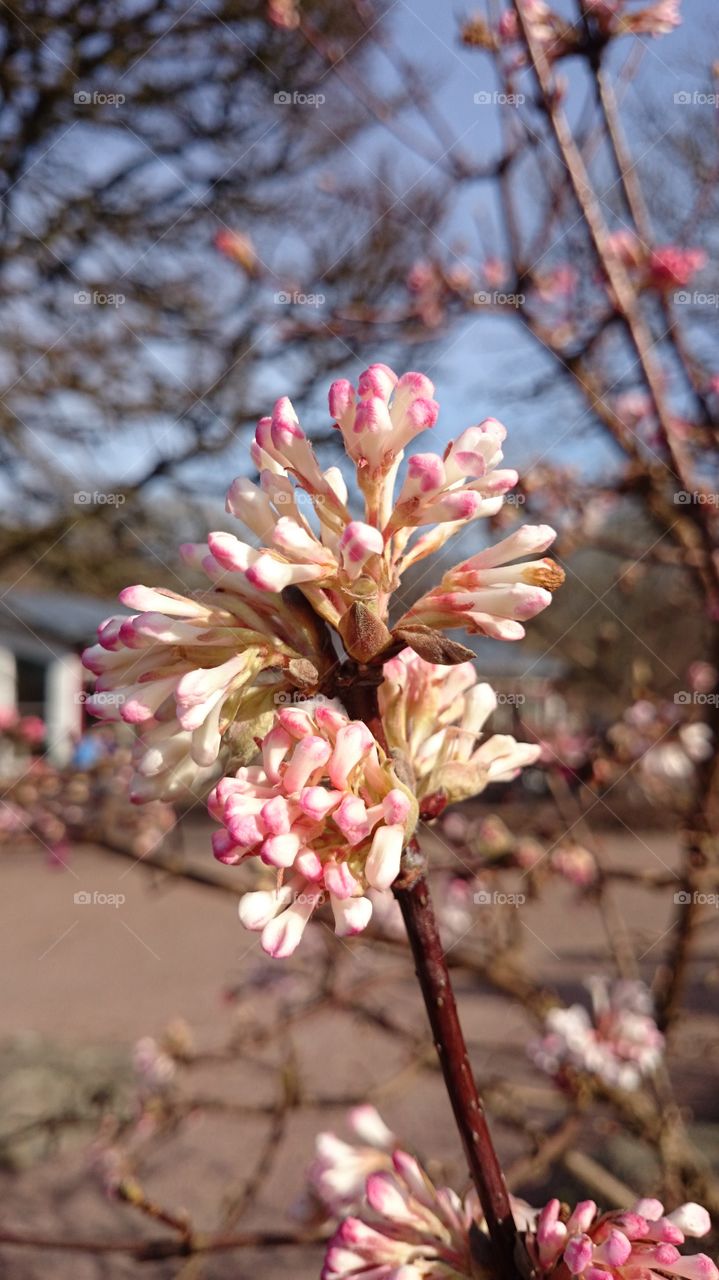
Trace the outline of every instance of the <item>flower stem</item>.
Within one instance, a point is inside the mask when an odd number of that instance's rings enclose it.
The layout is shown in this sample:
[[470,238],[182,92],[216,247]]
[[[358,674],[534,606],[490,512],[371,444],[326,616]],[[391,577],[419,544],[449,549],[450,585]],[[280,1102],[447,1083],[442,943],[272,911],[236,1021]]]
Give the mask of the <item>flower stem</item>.
[[500,1276],[507,1280],[518,1275],[517,1236],[507,1188],[491,1136],[472,1070],[440,938],[429,887],[423,871],[418,867],[419,849],[415,840],[407,853],[413,865],[393,888],[402,913],[413,955],[416,969],[445,1083],[472,1177],[484,1213]]
[[[404,852],[400,876],[392,888],[402,913],[444,1080],[471,1174],[485,1218],[499,1276],[504,1280],[516,1280],[520,1272],[519,1242],[506,1184],[488,1126],[484,1109],[472,1070],[434,912],[429,886],[425,876],[426,860],[414,836]],[[350,714],[366,722],[383,749],[388,750],[378,699],[378,686],[381,681],[381,666],[369,667],[348,661],[339,674],[338,689]]]

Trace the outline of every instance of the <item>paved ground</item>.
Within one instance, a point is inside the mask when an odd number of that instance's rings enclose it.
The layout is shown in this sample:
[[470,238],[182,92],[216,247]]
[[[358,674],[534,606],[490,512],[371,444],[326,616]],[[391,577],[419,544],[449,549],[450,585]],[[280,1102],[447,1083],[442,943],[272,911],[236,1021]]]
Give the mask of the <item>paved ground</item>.
[[[95,1079],[124,1098],[128,1049],[141,1035],[158,1034],[175,1015],[187,1020],[202,1048],[221,1047],[234,1020],[268,1023],[303,994],[333,943],[321,927],[313,932],[298,970],[279,972],[237,922],[234,897],[183,880],[167,879],[105,852],[86,847],[75,852],[70,873],[51,871],[35,851],[6,852],[0,863],[0,966],[5,977],[0,1024],[0,1044],[15,1041],[8,1060],[12,1088],[0,1105],[18,1116],[34,1114],[33,1082],[50,1109],[64,1106],[63,1079],[84,1097]],[[339,1099],[366,1091],[396,1077],[381,1106],[389,1121],[408,1143],[456,1166],[456,1144],[440,1082],[433,1072],[402,1080],[409,1049],[375,1025],[336,1012],[320,1014],[277,1044],[251,1046],[239,1059],[193,1071],[189,1088],[193,1097],[217,1093],[233,1100],[274,1102],[279,1054],[292,1045],[295,1067],[307,1096]],[[129,1210],[105,1201],[88,1172],[86,1152],[74,1133],[58,1139],[58,1150],[38,1162],[35,1158],[45,1139],[35,1134],[14,1151],[21,1170],[0,1172],[3,1226],[64,1236],[128,1237],[144,1229]],[[238,1190],[266,1151],[268,1121],[260,1116],[237,1119],[205,1114],[194,1119],[153,1158],[150,1185],[163,1204],[186,1207],[200,1227],[215,1227],[221,1198]],[[605,952],[602,924],[592,907],[577,905],[574,890],[561,884],[548,902],[526,904],[521,910],[518,944],[533,975],[573,996],[582,978],[601,967]],[[458,990],[475,1069],[482,1079],[522,1082],[525,1104],[546,1123],[557,1110],[554,1096],[527,1066],[525,1046],[531,1027],[523,1011],[465,976]],[[670,1062],[683,1099],[707,1125],[719,1122],[715,1084],[719,1050],[715,1032],[717,920],[705,926],[692,976],[691,1015]],[[302,1110],[290,1116],[250,1223],[274,1227],[298,1197],[316,1129],[339,1123],[342,1109]],[[340,950],[347,986],[360,983],[367,1006],[396,1013],[407,1028],[421,1033],[424,1023],[406,955],[388,955],[361,941]],[[141,1270],[152,1279],[249,1280],[253,1277],[311,1280],[319,1274],[318,1252],[283,1250],[270,1256],[246,1253],[204,1261],[201,1271],[187,1271],[177,1260]],[[0,1275],[15,1280],[86,1280],[124,1280],[139,1268],[119,1258],[96,1259],[0,1249]],[[667,941],[669,903],[644,890],[623,888],[617,896],[647,976]],[[663,833],[605,836],[608,859],[666,868],[674,863],[671,839]],[[193,864],[209,859],[204,828],[191,826],[185,841]],[[270,975],[273,981],[250,1001],[233,1007],[226,995]],[[496,1130],[505,1160],[520,1155],[521,1141],[503,1125]],[[26,1068],[36,1060],[46,1063],[44,1074]],[[95,902],[74,901],[77,894],[96,895]],[[469,933],[485,927],[479,914]]]

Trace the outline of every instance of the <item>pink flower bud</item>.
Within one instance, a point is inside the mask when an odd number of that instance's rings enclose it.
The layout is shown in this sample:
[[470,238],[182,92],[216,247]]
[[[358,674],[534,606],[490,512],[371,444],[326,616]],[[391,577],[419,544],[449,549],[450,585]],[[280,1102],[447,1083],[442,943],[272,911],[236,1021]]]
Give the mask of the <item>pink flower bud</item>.
[[399,874],[401,855],[405,837],[404,828],[400,826],[381,826],[375,831],[365,869],[367,881],[374,889],[388,889]]
[[353,769],[374,745],[374,739],[367,726],[357,720],[342,727],[338,732],[334,749],[327,771],[333,786],[344,790],[347,786],[348,778]]
[[330,861],[326,865],[324,871],[324,883],[331,895],[340,900],[344,900],[353,896],[361,888],[345,862]]
[[377,528],[358,521],[353,521],[346,525],[340,540],[339,545],[343,567],[351,579],[356,578],[362,571],[369,557],[373,555],[381,555],[384,549],[384,540],[382,534]]
[[707,1234],[711,1229],[711,1220],[708,1212],[704,1207],[692,1202],[688,1202],[667,1215],[667,1220],[679,1228],[687,1237],[701,1237]]
[[345,379],[340,379],[332,383],[329,392],[329,411],[331,416],[335,421],[340,422],[354,409],[355,397],[354,389],[349,381]]
[[266,924],[262,932],[261,943],[264,950],[274,958],[286,958],[293,953],[301,940],[305,928],[315,908],[323,897],[322,890],[306,888],[304,892],[297,897],[294,902],[277,916]]
[[272,836],[262,842],[260,850],[260,857],[265,864],[281,868],[287,868],[292,866],[300,847],[300,838],[296,833],[291,832],[284,834]]
[[292,900],[293,892],[291,886],[285,885],[279,889],[270,891],[258,891],[245,893],[239,903],[239,916],[244,926],[252,931],[260,931],[264,929],[268,922]]
[[306,786],[311,775],[327,763],[332,752],[330,744],[323,738],[311,734],[297,743],[284,773],[283,782],[284,788],[288,793],[299,792]]
[[335,924],[335,931],[338,936],[343,937],[351,936],[363,931],[369,923],[372,913],[372,903],[368,897],[351,897],[344,899],[338,897],[331,889],[331,903]]
[[360,376],[358,382],[358,389],[362,397],[376,396],[384,400],[388,401],[398,381],[397,375],[387,366],[383,364],[375,364],[370,366]]
[[592,1261],[593,1251],[592,1239],[587,1235],[573,1235],[568,1241],[564,1250],[563,1259],[571,1275],[580,1275]]
[[347,794],[333,813],[333,819],[344,835],[350,845],[356,845],[366,838],[371,829],[366,805],[360,797]]

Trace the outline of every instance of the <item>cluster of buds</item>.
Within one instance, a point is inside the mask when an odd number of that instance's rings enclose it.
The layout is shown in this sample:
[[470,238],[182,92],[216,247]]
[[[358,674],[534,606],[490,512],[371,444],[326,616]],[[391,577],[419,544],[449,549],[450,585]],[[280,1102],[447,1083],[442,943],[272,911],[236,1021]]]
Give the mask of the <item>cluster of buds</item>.
[[641,1199],[630,1210],[600,1213],[595,1202],[590,1200],[579,1202],[571,1213],[563,1212],[559,1200],[552,1199],[537,1217],[535,1228],[527,1237],[528,1252],[540,1275],[546,1277],[568,1275],[588,1280],[631,1280],[635,1277],[681,1277],[685,1280],[717,1280],[719,1270],[708,1256],[703,1254],[682,1255],[677,1247],[685,1242],[686,1237],[702,1237],[711,1230],[709,1213],[699,1204],[687,1203],[665,1217],[663,1203],[653,1199]]
[[316,1158],[308,1174],[310,1189],[328,1215],[344,1217],[330,1241],[321,1275],[322,1280],[350,1280],[354,1276],[375,1280],[451,1280],[472,1275],[470,1231],[479,1214],[474,1190],[463,1200],[449,1187],[436,1187],[415,1157],[397,1146],[392,1134],[373,1108],[362,1108],[363,1116],[350,1115],[350,1125],[362,1144],[355,1147],[326,1132],[317,1138]]
[[[230,485],[225,508],[249,530],[252,543],[229,532],[211,532],[205,545],[182,548],[186,563],[209,578],[209,586],[191,596],[141,585],[126,589],[119,598],[134,613],[106,620],[84,661],[98,678],[89,708],[102,717],[127,721],[141,729],[133,800],[211,787],[210,812],[223,825],[212,841],[217,859],[235,865],[255,858],[277,873],[273,886],[244,894],[239,912],[246,927],[261,932],[264,950],[277,957],[292,953],[316,907],[330,901],[338,935],[351,935],[367,927],[375,895],[385,893],[399,874],[401,853],[417,825],[420,796],[429,819],[449,802],[478,794],[489,782],[511,779],[538,751],[503,734],[478,740],[496,700],[488,684],[477,684],[469,649],[448,639],[437,626],[514,641],[525,635],[521,622],[547,606],[564,573],[546,557],[517,564],[517,557],[545,552],[555,534],[548,526],[526,527],[462,563],[421,596],[390,630],[389,609],[403,574],[480,516],[496,516],[518,473],[501,467],[506,429],[493,418],[466,429],[440,453],[414,453],[399,477],[407,444],[438,420],[433,385],[423,373],[396,374],[382,363],[363,371],[356,388],[343,379],[331,386],[328,407],[355,473],[364,508],[357,520],[350,511],[347,484],[338,466],[323,470],[289,400],[283,396],[258,424],[250,451],[259,482],[241,476]],[[338,700],[360,672],[379,690],[380,740]]]
[[[353,1280],[353,1276],[376,1280],[465,1280],[494,1270],[484,1223],[473,1189],[463,1200],[449,1187],[437,1187],[414,1156],[396,1146],[394,1137],[373,1108],[358,1108],[350,1117],[351,1128],[361,1145],[354,1146],[329,1133],[320,1134],[308,1179],[313,1198],[332,1216],[344,1216],[328,1246],[321,1280]],[[705,1236],[711,1228],[709,1214],[700,1204],[688,1203],[666,1216],[659,1200],[640,1199],[629,1210],[601,1213],[593,1200],[581,1201],[573,1208],[553,1198],[541,1211],[516,1198],[510,1197],[514,1220],[534,1274],[544,1280],[579,1277],[583,1280],[634,1280],[638,1277],[681,1277],[685,1280],[718,1280],[719,1271],[709,1257],[703,1254],[685,1255],[678,1250],[687,1237]]]
[[621,229],[609,236],[608,247],[626,269],[636,277],[639,282],[660,292],[685,288],[692,278],[706,263],[706,252],[696,247],[684,248],[671,244],[647,247],[632,230]]
[[545,1033],[540,1041],[530,1046],[530,1054],[539,1066],[561,1082],[578,1073],[585,1073],[597,1078],[610,1087],[634,1090],[660,1063],[664,1048],[664,1039],[655,1022],[649,993],[641,982],[622,980],[610,987],[607,980],[595,976],[588,984],[592,1001],[592,1013],[582,1005],[551,1009],[546,1016]]
[[329,898],[338,936],[349,936],[365,929],[373,908],[366,889],[387,890],[398,875],[402,850],[417,824],[418,808],[412,792],[400,781],[386,755],[362,720],[350,720],[338,703],[320,699],[304,708],[282,708],[261,744],[262,764],[241,768],[236,775],[223,778],[210,796],[209,810],[224,826],[213,838],[214,855],[223,863],[238,864],[254,856],[278,872],[276,888],[245,893],[240,903],[240,918],[247,928],[261,932],[262,948],[276,958],[293,953],[315,908]]
[[158,796],[169,797],[214,777],[223,742],[237,751],[236,724],[253,720],[272,708],[279,692],[319,681],[318,626],[310,611],[280,596],[254,590],[244,576],[228,574],[207,546],[185,545],[181,550],[187,563],[206,572],[211,588],[196,597],[183,596],[167,589],[132,586],[121,592],[120,601],[136,613],[111,617],[98,629],[98,643],[83,652],[83,663],[97,676],[94,694],[85,702],[88,710],[103,720],[122,720],[142,730],[131,797],[139,802]]
[[133,798],[140,801],[210,784],[222,770],[251,758],[259,715],[272,710],[282,692],[295,689],[317,694],[335,662],[327,625],[334,630],[353,660],[377,663],[406,643],[436,661],[454,662],[470,653],[431,633],[434,626],[463,627],[471,633],[517,639],[524,634],[520,621],[545,608],[564,574],[550,559],[512,565],[519,555],[546,550],[554,535],[548,527],[527,528],[461,564],[413,606],[391,633],[387,622],[390,599],[405,570],[441,547],[471,520],[498,512],[518,473],[500,467],[505,429],[492,418],[467,429],[440,453],[411,455],[399,493],[394,491],[406,444],[436,421],[438,410],[431,381],[421,373],[397,374],[379,363],[362,373],[357,389],[342,379],[331,386],[329,404],[364,497],[364,520],[350,517],[346,482],[337,466],[323,471],[287,397],[276,401],[272,416],[259,421],[251,451],[260,483],[238,477],[227,492],[226,510],[246,525],[259,547],[226,532],[209,533],[207,544],[182,548],[188,566],[209,578],[208,588],[187,597],[163,588],[133,586],[120,593],[122,603],[135,612],[107,619],[83,660],[98,679],[87,709],[106,719],[123,719],[142,730]]
[[[681,23],[680,0],[660,0],[639,9],[628,8],[627,0],[593,0],[586,13],[587,20],[603,40],[625,35],[640,35],[659,36],[668,34]],[[553,60],[576,51],[582,45],[585,35],[581,26],[569,23],[557,13],[543,0],[522,0],[521,6],[525,21],[530,25],[534,39],[544,46],[545,55]],[[515,10],[511,7],[501,15],[495,29],[485,32],[483,39],[473,38],[473,23],[466,24],[465,42],[491,49],[507,45],[512,46],[523,38]]]
[[411,763],[415,791],[423,818],[435,818],[446,805],[480,794],[489,783],[510,781],[526,766],[536,762],[541,749],[538,745],[517,742],[511,735],[493,734],[477,745],[485,724],[497,705],[496,695],[488,683],[478,683],[474,663],[468,662],[450,667],[424,662],[409,647],[384,665],[384,681],[379,692],[379,704],[389,747]]

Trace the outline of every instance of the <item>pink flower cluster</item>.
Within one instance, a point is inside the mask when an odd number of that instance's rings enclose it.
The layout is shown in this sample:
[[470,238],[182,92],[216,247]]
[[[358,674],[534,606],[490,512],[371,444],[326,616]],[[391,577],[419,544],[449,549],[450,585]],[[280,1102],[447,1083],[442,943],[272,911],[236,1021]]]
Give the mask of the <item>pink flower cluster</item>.
[[618,258],[628,271],[632,272],[646,285],[662,292],[678,288],[685,288],[693,276],[705,265],[707,258],[705,251],[696,247],[684,248],[671,244],[657,246],[651,249],[643,244],[633,231],[623,228],[609,236],[609,248]]
[[472,1275],[469,1240],[470,1229],[478,1214],[474,1190],[463,1200],[449,1187],[436,1187],[414,1156],[396,1146],[394,1137],[373,1108],[365,1107],[350,1114],[351,1127],[363,1144],[357,1147],[341,1141],[333,1134],[321,1134],[317,1141],[317,1156],[308,1173],[311,1190],[331,1216],[351,1213],[341,1221],[328,1247],[320,1280],[342,1280],[357,1276],[369,1280],[451,1280]]
[[527,1237],[528,1251],[540,1274],[547,1277],[566,1274],[588,1280],[635,1280],[639,1277],[656,1280],[666,1276],[682,1277],[686,1280],[717,1280],[719,1270],[708,1256],[703,1254],[682,1255],[677,1246],[685,1242],[686,1237],[702,1237],[711,1230],[710,1214],[699,1204],[688,1203],[666,1216],[661,1201],[642,1198],[630,1210],[600,1214],[594,1201],[581,1201],[565,1220],[562,1214],[559,1200],[553,1199],[543,1209],[537,1218],[535,1230]]
[[445,805],[480,794],[490,782],[510,781],[526,766],[535,762],[540,754],[540,746],[518,742],[510,735],[492,734],[480,743],[482,729],[498,703],[490,684],[478,682],[474,664],[469,662],[450,667],[425,662],[408,648],[384,665],[384,681],[379,692],[379,704],[389,745],[411,763],[421,813],[423,800],[434,806],[425,816],[435,817]]
[[132,586],[120,593],[121,602],[137,612],[111,617],[98,629],[98,643],[83,652],[83,664],[97,676],[94,695],[87,700],[87,709],[103,720],[122,720],[142,729],[131,796],[140,802],[161,795],[167,797],[214,777],[223,741],[235,722],[250,719],[273,707],[275,693],[292,685],[292,664],[317,659],[317,629],[310,617],[290,607],[281,597],[255,591],[244,577],[226,572],[207,546],[187,545],[181,549],[188,564],[203,571],[211,582],[207,590],[195,596],[183,596],[167,589]]
[[664,1039],[654,1020],[649,992],[641,982],[624,980],[611,984],[605,979],[595,977],[588,982],[592,1000],[591,1013],[582,1005],[551,1009],[546,1017],[544,1038],[530,1046],[530,1054],[536,1063],[551,1075],[561,1080],[570,1072],[584,1072],[597,1077],[609,1086],[633,1090],[658,1067],[664,1048]]
[[235,865],[255,856],[278,873],[277,888],[246,893],[240,903],[240,917],[245,927],[262,932],[262,948],[276,958],[293,953],[315,908],[329,898],[338,936],[355,934],[367,926],[373,909],[365,889],[387,890],[399,872],[401,852],[417,821],[417,803],[409,790],[401,784],[366,724],[349,718],[337,703],[320,700],[303,708],[283,708],[262,743],[262,764],[240,769],[236,776],[222,778],[210,797],[209,810],[224,826],[212,839],[216,858]]
[[[350,1127],[361,1144],[352,1146],[329,1132],[318,1136],[316,1156],[307,1176],[312,1194],[330,1216],[343,1217],[327,1249],[321,1280],[469,1280],[481,1272],[492,1275],[492,1261],[475,1191],[461,1199],[451,1188],[435,1186],[416,1158],[395,1145],[395,1138],[373,1108],[363,1107],[350,1114]],[[544,1280],[567,1280],[567,1276],[590,1280],[662,1280],[666,1277],[681,1277],[685,1280],[719,1280],[719,1270],[706,1254],[683,1255],[678,1249],[687,1238],[707,1235],[712,1224],[705,1208],[689,1202],[666,1216],[659,1200],[641,1198],[629,1210],[601,1213],[593,1200],[581,1201],[572,1210],[553,1199],[540,1211],[510,1196],[516,1227],[524,1242],[534,1274]]]
[[[268,544],[256,550],[229,534],[210,534],[210,552],[228,572],[244,576],[254,589],[276,592],[297,584],[320,617],[339,630],[346,612],[358,599],[380,619],[386,619],[390,595],[398,587],[404,571],[444,545],[466,522],[499,512],[505,492],[517,482],[517,471],[499,469],[506,429],[492,418],[466,430],[443,453],[419,453],[408,458],[406,477],[397,495],[394,490],[407,443],[436,422],[439,409],[430,380],[420,372],[398,376],[385,365],[375,364],[361,375],[356,389],[344,379],[333,383],[329,396],[330,413],[342,435],[347,455],[355,465],[358,486],[364,497],[364,519],[353,520],[347,507],[348,489],[340,470],[334,466],[323,472],[287,398],[277,401],[271,418],[260,420],[251,453],[260,475],[259,486],[244,478],[235,482],[228,495],[228,508]],[[478,633],[496,634],[494,617],[514,608],[514,594],[501,588],[514,582],[520,568],[505,572],[497,568],[522,553],[521,539],[516,549],[507,546],[492,562],[494,591],[474,618],[467,597],[445,602],[446,626],[467,626]],[[534,613],[550,602],[548,591],[532,599]],[[416,531],[427,524],[435,527],[408,546]],[[554,535],[546,529],[545,548]],[[472,586],[483,585],[476,573]]]

